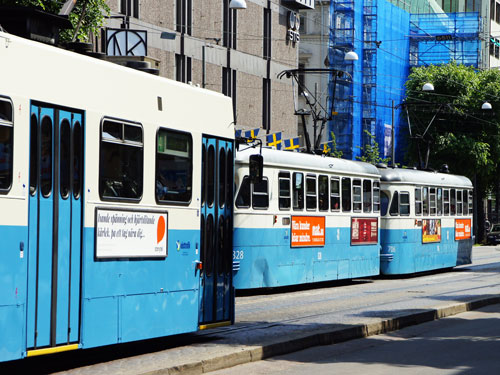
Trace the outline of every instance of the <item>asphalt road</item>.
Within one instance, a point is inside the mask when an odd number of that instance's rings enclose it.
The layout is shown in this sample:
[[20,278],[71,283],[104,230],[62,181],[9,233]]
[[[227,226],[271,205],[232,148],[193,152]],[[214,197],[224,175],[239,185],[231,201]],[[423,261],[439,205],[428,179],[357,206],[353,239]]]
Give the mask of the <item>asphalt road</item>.
[[208,372],[295,351],[322,344],[326,344],[393,331],[403,327],[459,313],[486,305],[500,302],[500,247],[475,247],[473,251],[473,264],[453,269],[414,276],[395,278],[382,277],[325,283],[298,288],[281,288],[258,294],[239,296],[236,301],[236,324],[229,327],[149,341],[64,353],[56,356],[36,358],[16,362],[8,368],[0,364],[0,373],[5,374],[22,372],[26,369],[31,374],[59,372],[72,375],[117,374],[127,375],[190,372],[195,373]]
[[453,374],[486,374],[496,375],[500,373],[500,304],[484,307],[477,311],[463,313],[450,317],[410,327],[388,334],[379,335],[332,345],[316,347],[282,356],[238,366],[223,370],[212,372],[213,375],[256,374],[322,375],[339,374],[401,375],[406,374],[444,375]]

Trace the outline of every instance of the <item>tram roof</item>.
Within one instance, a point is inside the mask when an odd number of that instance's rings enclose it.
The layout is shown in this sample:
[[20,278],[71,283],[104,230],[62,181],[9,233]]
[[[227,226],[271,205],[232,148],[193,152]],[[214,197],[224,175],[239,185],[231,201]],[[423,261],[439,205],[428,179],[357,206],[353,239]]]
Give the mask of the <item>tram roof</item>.
[[381,181],[386,182],[398,182],[410,184],[420,184],[433,185],[452,186],[472,188],[473,186],[469,178],[464,176],[444,173],[412,169],[398,168],[378,168],[381,175]]
[[[278,150],[262,147],[262,155],[264,159],[264,165],[303,170],[318,171],[340,172],[348,174],[376,175],[380,175],[377,169],[374,165],[364,162],[304,153]],[[247,164],[250,155],[259,153],[259,147],[246,149],[244,144],[239,146],[245,150],[236,152],[236,163]]]

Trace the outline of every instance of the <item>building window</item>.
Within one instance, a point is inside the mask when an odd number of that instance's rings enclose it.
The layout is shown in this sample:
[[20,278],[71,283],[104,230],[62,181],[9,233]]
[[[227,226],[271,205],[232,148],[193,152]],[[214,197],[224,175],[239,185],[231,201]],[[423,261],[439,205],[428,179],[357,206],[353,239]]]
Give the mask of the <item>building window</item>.
[[192,0],[176,0],[176,31],[190,35],[192,35]]
[[237,25],[237,11],[229,8],[230,0],[224,0],[223,7],[223,46],[226,47],[236,49],[237,47],[237,39],[236,35]]
[[270,59],[271,57],[272,44],[271,41],[271,27],[272,21],[271,14],[272,16],[271,9],[267,8],[263,8],[263,58],[266,59]]
[[175,54],[176,70],[176,80],[180,82],[187,83],[192,81],[192,61],[191,57],[188,57],[183,54]]
[[263,128],[267,130],[271,130],[271,79],[263,78],[262,111],[262,120]]
[[108,120],[104,120],[102,127],[102,131],[100,148],[99,189],[101,199],[129,199],[138,200],[142,197],[143,187],[143,132],[141,126]]
[[139,18],[139,0],[121,0],[120,3],[120,13],[124,14],[124,15],[136,18]]

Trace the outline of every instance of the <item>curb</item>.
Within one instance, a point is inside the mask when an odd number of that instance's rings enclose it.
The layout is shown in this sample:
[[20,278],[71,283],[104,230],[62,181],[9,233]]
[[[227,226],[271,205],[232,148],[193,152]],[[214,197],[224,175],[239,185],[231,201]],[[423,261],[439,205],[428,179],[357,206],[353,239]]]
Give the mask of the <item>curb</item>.
[[328,345],[385,333],[398,330],[407,327],[443,318],[465,312],[478,309],[489,305],[500,304],[500,295],[456,304],[409,314],[372,323],[354,325],[348,328],[334,329],[305,335],[301,337],[284,340],[280,342],[259,346],[234,348],[236,351],[208,359],[141,373],[141,375],[197,375],[223,369],[272,357],[286,354],[321,345]]

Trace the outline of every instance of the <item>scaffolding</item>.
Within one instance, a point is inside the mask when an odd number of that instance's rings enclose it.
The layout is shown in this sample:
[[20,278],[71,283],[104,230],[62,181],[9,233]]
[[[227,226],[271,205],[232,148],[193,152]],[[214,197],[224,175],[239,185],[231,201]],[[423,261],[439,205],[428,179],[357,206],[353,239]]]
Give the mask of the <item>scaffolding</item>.
[[481,18],[478,12],[469,12],[465,13],[418,14],[412,14],[410,20],[410,66],[423,66],[447,63],[453,61],[463,65],[479,67],[482,63],[481,42],[480,37],[483,31]]

